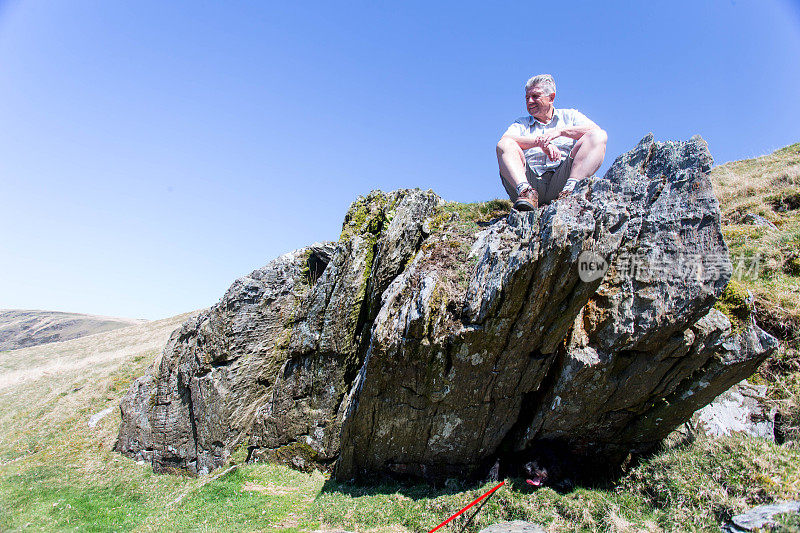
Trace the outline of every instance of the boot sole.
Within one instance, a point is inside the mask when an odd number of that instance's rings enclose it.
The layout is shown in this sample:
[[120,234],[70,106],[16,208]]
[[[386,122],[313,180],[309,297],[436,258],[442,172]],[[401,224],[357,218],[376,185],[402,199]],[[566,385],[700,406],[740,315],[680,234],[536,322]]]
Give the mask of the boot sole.
[[514,204],[514,209],[521,211],[531,211],[537,208],[529,201],[525,199],[518,199]]

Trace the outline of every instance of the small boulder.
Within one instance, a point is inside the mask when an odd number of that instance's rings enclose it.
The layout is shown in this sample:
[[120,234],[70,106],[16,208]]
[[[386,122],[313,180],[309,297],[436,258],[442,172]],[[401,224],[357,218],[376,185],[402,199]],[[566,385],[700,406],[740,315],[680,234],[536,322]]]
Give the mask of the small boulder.
[[529,522],[517,520],[518,521],[508,521],[494,524],[486,528],[482,529],[479,533],[545,533],[545,530],[537,524]]
[[743,433],[773,441],[775,440],[774,431],[774,424],[776,408],[770,407],[767,403],[765,386],[756,386],[743,382],[717,397],[713,402],[697,412],[694,416],[698,429],[710,436],[727,436],[733,433]]
[[772,520],[776,515],[788,513],[796,513],[800,511],[800,501],[790,501],[764,505],[755,507],[742,514],[734,516],[730,523],[723,525],[720,530],[724,533],[741,533],[755,531],[759,531],[766,527],[773,528],[777,524]]
[[764,217],[753,213],[747,213],[743,219],[742,218],[742,223],[746,224],[759,226],[763,226],[767,227],[771,229],[777,229],[774,223],[773,223]]

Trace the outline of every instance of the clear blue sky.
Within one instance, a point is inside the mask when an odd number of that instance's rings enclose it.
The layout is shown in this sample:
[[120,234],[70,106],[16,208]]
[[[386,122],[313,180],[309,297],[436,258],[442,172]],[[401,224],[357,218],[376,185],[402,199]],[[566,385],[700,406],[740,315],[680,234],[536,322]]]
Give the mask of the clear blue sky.
[[336,239],[349,202],[372,189],[431,188],[449,200],[476,201],[501,196],[493,147],[509,123],[525,113],[522,86],[530,75],[549,71],[558,83],[556,106],[579,108],[610,134],[605,167],[650,131],[660,140],[685,139],[698,132],[707,140],[718,163],[764,154],[800,139],[800,6],[796,0],[629,2],[355,2],[49,1],[0,1],[0,308],[35,308],[153,319],[213,305],[232,281],[285,252],[315,241]]

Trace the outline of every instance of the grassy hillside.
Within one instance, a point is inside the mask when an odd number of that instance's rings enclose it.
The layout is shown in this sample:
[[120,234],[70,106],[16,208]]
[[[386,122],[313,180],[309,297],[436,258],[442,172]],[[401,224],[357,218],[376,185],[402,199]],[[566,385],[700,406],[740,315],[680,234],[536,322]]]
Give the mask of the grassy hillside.
[[72,313],[31,310],[0,310],[0,351],[16,349],[72,339],[103,332],[145,322],[142,320],[136,320]]
[[[756,323],[782,341],[779,353],[762,367],[755,381],[760,381],[770,386],[770,395],[780,411],[781,429],[788,437],[797,439],[800,432],[800,301],[800,142],[762,157],[729,163],[716,167],[711,175],[715,191],[720,201],[723,221],[723,231],[734,265],[734,276],[726,296],[734,301],[738,295],[752,298]],[[762,218],[773,225],[754,224],[752,214]]]
[[[237,464],[204,478],[153,474],[151,468],[111,452],[119,425],[119,402],[130,383],[156,357],[173,329],[189,314],[69,341],[0,353],[0,530],[252,531],[295,532],[342,526],[354,532],[426,532],[494,485],[469,485],[453,479],[444,487],[385,485],[364,488],[336,483],[319,473],[305,474],[275,465],[243,465],[244,449],[235,454]],[[468,530],[473,532],[495,521],[521,519],[537,521],[556,531],[718,531],[719,521],[749,507],[778,499],[800,499],[800,448],[794,442],[778,445],[742,436],[713,440],[702,437],[692,442],[672,441],[656,454],[631,467],[621,478],[602,486],[581,487],[562,495],[548,488],[532,491],[522,480],[512,479],[494,495]],[[771,385],[774,399],[790,421],[797,411],[798,275],[793,263],[800,236],[800,201],[791,200],[793,194],[800,198],[800,144],[761,158],[722,165],[713,171],[714,184],[722,203],[726,237],[735,258],[770,255],[758,277],[738,276],[726,303],[753,294],[758,322],[783,338],[781,353],[763,369],[759,379]],[[464,219],[486,218],[498,202],[455,208]],[[771,220],[778,229],[769,231],[744,222],[748,211]],[[88,425],[90,416],[106,412],[93,428]],[[459,518],[447,531],[458,531],[464,520]]]

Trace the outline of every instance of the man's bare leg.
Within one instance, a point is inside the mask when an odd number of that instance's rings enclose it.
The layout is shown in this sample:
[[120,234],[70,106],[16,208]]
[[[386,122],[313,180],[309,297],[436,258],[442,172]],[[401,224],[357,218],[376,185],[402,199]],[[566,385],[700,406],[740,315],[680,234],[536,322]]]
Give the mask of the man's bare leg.
[[501,138],[497,145],[497,155],[499,166],[500,175],[504,179],[514,188],[523,183],[527,183],[525,171],[526,162],[523,151],[517,142],[509,138]]
[[586,133],[577,141],[570,154],[573,159],[569,179],[581,179],[592,176],[599,169],[603,162],[605,154],[607,139],[607,135],[605,131],[601,129],[595,129]]

